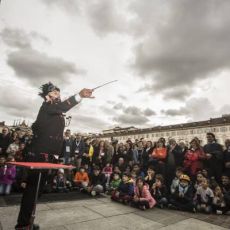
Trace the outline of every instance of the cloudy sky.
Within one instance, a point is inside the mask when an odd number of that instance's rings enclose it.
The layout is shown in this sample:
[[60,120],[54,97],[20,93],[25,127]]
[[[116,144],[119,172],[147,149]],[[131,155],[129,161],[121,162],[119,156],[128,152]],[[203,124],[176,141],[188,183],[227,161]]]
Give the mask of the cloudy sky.
[[88,132],[96,132],[117,126],[124,127],[128,126],[147,127],[208,119],[230,113],[229,97],[230,73],[230,0],[169,0],[126,0],[22,0],[18,1],[10,0],[2,0],[0,11],[0,121],[5,121],[10,126],[14,120],[23,119],[32,123],[35,119],[42,100],[38,95],[40,85],[50,81],[61,87],[62,100],[77,92],[84,87],[91,88],[108,81],[117,79],[117,82],[95,91],[95,99],[84,99],[80,105],[74,108],[66,114],[72,116],[71,129],[75,131]]

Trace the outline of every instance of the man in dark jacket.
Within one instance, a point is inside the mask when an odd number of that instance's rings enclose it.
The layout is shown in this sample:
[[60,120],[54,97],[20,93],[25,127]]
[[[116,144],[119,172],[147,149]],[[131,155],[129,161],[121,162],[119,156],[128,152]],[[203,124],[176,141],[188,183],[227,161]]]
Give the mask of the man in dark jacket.
[[5,126],[4,128],[3,126],[2,133],[0,135],[0,155],[4,155],[5,157],[7,156],[6,151],[11,142],[10,131],[9,133],[9,128]]
[[71,137],[71,132],[68,128],[65,133],[62,149],[62,153],[64,161],[64,164],[68,164],[70,163],[73,149],[73,144],[74,140]]
[[230,176],[230,139],[226,139],[228,140],[225,140],[225,146],[226,148],[223,154],[224,154],[224,169],[225,175],[226,173],[229,178]]
[[90,192],[92,196],[94,196],[98,194],[103,193],[105,190],[106,179],[104,174],[102,174],[100,168],[97,166],[95,166],[93,170],[93,172],[91,176],[90,177],[90,186],[88,188],[88,192]]
[[85,148],[85,144],[83,139],[80,134],[77,134],[75,140],[73,142],[73,151],[72,155],[74,158],[75,165],[77,166],[77,169],[79,169],[81,165],[82,159],[83,153],[84,155]]
[[221,183],[221,175],[223,171],[223,157],[224,157],[223,153],[223,149],[221,145],[216,142],[215,135],[212,133],[207,133],[207,139],[208,143],[205,145],[203,149],[206,155],[207,160],[206,161],[206,166],[208,170],[209,174],[210,177],[214,177],[218,183]]
[[[60,96],[60,89],[49,82],[41,86],[41,91],[39,94],[44,100],[44,101],[39,111],[37,118],[32,127],[33,133],[34,134],[30,153],[28,156],[27,161],[36,162],[51,162],[55,159],[61,154],[63,141],[63,133],[65,125],[64,115],[63,114],[72,108],[80,102],[82,98],[92,98],[92,94],[93,90],[89,89],[82,89],[79,94],[74,95],[70,97],[65,101],[61,101]],[[38,172],[34,171],[30,171],[26,180],[26,184],[21,203],[17,224],[14,229],[28,229],[31,223],[31,215],[33,210],[37,184],[38,182]],[[41,188],[42,190],[45,175],[44,173],[41,184]],[[33,229],[39,229],[39,226],[33,224]]]

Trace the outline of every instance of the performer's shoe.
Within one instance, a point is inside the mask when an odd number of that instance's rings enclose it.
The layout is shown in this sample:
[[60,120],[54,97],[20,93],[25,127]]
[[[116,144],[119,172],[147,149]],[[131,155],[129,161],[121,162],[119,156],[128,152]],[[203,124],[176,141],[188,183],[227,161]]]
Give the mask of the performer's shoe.
[[39,230],[40,228],[38,224],[33,224],[33,230]]
[[[30,226],[20,226],[16,225],[15,228],[15,230],[30,230]],[[39,225],[35,224],[33,224],[33,226],[32,230],[39,230],[40,229]]]

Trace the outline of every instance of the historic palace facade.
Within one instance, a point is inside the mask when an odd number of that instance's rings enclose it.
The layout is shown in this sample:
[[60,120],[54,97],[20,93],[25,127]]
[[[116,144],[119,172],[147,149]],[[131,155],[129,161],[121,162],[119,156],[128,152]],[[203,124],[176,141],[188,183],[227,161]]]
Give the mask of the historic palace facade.
[[167,140],[173,137],[177,142],[183,141],[189,143],[194,137],[198,137],[201,141],[202,145],[206,143],[206,132],[213,132],[216,136],[217,139],[220,144],[224,144],[224,141],[228,138],[230,138],[230,115],[223,115],[222,117],[216,118],[211,118],[210,120],[195,122],[185,123],[173,125],[151,127],[153,128],[138,129],[132,126],[132,127],[123,128],[117,127],[113,129],[103,131],[103,134],[100,135],[101,138],[111,140],[111,136],[119,141],[125,141],[129,138],[132,140],[143,138],[147,140],[156,141],[161,137],[163,137]]

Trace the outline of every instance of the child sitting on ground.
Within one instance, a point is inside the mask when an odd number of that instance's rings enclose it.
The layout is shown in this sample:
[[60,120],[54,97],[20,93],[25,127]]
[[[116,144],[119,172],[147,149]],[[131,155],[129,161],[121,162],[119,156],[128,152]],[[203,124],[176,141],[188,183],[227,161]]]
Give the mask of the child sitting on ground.
[[179,183],[174,192],[174,193],[171,194],[171,197],[169,203],[169,208],[175,209],[183,211],[191,211],[195,212],[195,207],[193,203],[193,188],[190,182],[190,177],[187,175],[184,174],[180,176],[180,178]]
[[136,163],[134,164],[133,165],[132,171],[135,172],[135,173],[138,179],[139,176],[140,177],[144,178],[145,176],[144,172],[142,171],[140,165]]
[[124,173],[122,177],[122,180],[117,189],[112,193],[111,198],[112,200],[121,202],[125,204],[131,202],[134,192],[134,186],[132,182],[130,180],[130,175],[125,173]]
[[143,178],[142,177],[138,177],[136,181],[136,185],[134,189],[134,197],[132,202],[132,206],[139,208],[142,210],[149,209],[149,208],[153,208],[156,203],[155,199],[152,196],[149,190],[149,188],[148,184],[145,183]]
[[177,187],[178,187],[180,179],[180,176],[183,175],[183,169],[180,167],[179,166],[176,170],[176,176],[173,180],[171,184],[170,189],[171,194],[174,194]]
[[223,174],[225,175],[222,175],[221,180],[221,187],[223,191],[223,193],[228,193],[226,192],[230,191],[230,179],[227,175]]
[[196,194],[196,198],[197,206],[196,204],[197,211],[201,212],[210,213],[211,213],[212,209],[212,204],[214,195],[213,192],[209,186],[209,183],[207,179],[205,178],[204,177],[200,187],[198,187]]
[[119,186],[121,182],[120,174],[118,173],[114,173],[112,178],[110,182],[110,185],[108,191],[109,193],[113,193]]
[[168,205],[167,193],[167,189],[164,183],[164,179],[162,175],[161,174],[157,174],[155,179],[156,181],[153,185],[151,191],[151,193],[153,197],[157,202],[157,206],[161,208],[163,208]]
[[145,181],[149,186],[149,188],[153,188],[152,187],[155,182],[155,171],[153,167],[154,166],[149,166],[147,170],[147,176],[145,177]]
[[69,191],[67,187],[69,182],[68,182],[64,173],[64,169],[59,169],[56,176],[54,177],[53,182],[53,190],[56,192],[67,192]]
[[75,174],[74,181],[75,186],[79,189],[80,189],[80,191],[87,189],[89,182],[89,180],[88,173],[86,172],[84,167],[80,167],[80,170]]
[[112,178],[114,173],[119,173],[121,175],[122,174],[120,168],[118,166],[114,166],[112,175],[111,176]]
[[99,195],[105,191],[106,180],[105,175],[101,173],[100,168],[97,166],[95,166],[93,170],[93,172],[90,178],[89,186],[87,190],[93,196]]
[[212,208],[213,212],[216,212],[214,213],[221,215],[219,214],[224,214],[227,210],[226,203],[224,197],[224,195],[222,191],[220,186],[216,186],[216,188],[214,190],[214,196],[212,204]]
[[132,184],[135,185],[136,184],[136,180],[138,176],[137,176],[136,172],[132,170],[130,174],[130,182],[134,183]]
[[197,190],[198,188],[199,187],[200,187],[204,178],[205,178],[203,174],[202,175],[201,171],[197,173],[196,177],[196,181],[194,185],[195,192]]
[[103,168],[102,173],[103,174],[105,175],[106,181],[106,186],[108,189],[109,185],[110,179],[113,172],[112,167],[110,163],[107,163],[105,167]]

